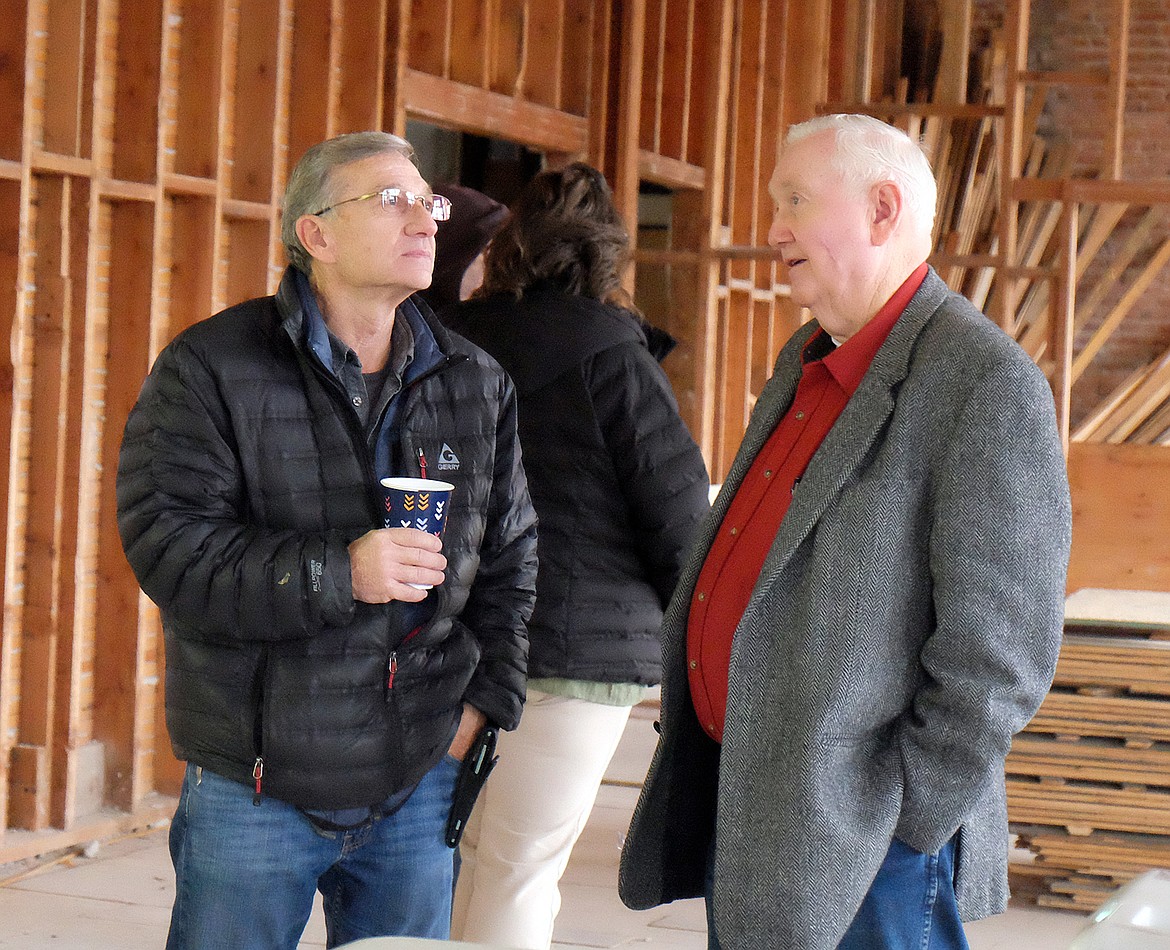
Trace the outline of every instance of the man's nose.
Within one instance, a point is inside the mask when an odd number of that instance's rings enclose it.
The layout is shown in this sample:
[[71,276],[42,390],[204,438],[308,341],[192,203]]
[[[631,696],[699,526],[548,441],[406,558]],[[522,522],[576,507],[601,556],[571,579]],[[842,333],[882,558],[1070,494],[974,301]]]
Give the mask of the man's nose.
[[768,234],[767,240],[770,247],[777,248],[782,244],[792,240],[792,232],[781,210],[777,210],[774,215]]
[[410,213],[408,217],[408,230],[412,233],[420,233],[433,235],[437,232],[438,224],[433,217],[432,213],[426,209],[421,201],[416,201],[413,206],[409,209]]

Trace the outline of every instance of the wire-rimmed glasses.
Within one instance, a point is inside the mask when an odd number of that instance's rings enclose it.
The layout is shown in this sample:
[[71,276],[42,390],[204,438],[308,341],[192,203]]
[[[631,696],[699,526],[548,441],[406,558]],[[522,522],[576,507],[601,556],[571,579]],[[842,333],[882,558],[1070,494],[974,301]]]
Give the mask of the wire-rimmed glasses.
[[391,187],[374,192],[342,200],[335,203],[314,213],[316,215],[322,215],[346,203],[361,201],[379,197],[383,211],[404,213],[420,203],[434,221],[445,221],[450,218],[451,201],[442,195],[422,195],[395,187]]

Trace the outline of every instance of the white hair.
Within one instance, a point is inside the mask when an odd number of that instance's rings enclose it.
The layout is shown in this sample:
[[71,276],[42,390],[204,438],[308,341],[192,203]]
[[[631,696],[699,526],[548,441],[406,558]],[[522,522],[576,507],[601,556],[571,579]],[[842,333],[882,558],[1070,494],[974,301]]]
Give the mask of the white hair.
[[919,145],[901,130],[870,116],[857,114],[833,114],[816,117],[790,127],[784,141],[790,145],[823,131],[833,131],[836,145],[830,164],[842,177],[846,184],[862,191],[881,181],[891,180],[897,184],[913,220],[929,235],[933,227],[937,201],[937,185],[928,160]]

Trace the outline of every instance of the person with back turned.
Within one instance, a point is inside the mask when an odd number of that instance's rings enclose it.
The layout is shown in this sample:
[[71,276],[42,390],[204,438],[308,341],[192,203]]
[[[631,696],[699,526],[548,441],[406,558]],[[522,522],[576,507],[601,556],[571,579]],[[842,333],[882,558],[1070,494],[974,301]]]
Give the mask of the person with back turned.
[[519,950],[548,950],[560,904],[559,883],[634,706],[661,677],[660,625],[697,524],[708,508],[708,476],[703,459],[681,416],[668,379],[653,352],[649,325],[630,305],[620,280],[629,255],[629,237],[604,176],[590,165],[575,163],[539,174],[525,187],[511,218],[489,246],[482,295],[439,313],[440,319],[497,358],[517,386],[519,432],[539,529],[537,598],[531,621],[528,697],[520,727],[499,739],[500,760],[469,820],[456,894],[452,934],[466,941]]

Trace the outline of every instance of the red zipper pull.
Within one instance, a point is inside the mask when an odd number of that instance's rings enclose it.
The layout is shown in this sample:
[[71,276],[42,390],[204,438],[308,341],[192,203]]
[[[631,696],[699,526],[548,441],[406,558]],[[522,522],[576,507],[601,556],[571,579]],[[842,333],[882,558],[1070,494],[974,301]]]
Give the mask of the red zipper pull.
[[420,445],[417,449],[418,458],[420,470],[420,477],[424,479],[427,478],[427,464],[424,452]]
[[255,789],[253,797],[253,806],[259,806],[261,802],[263,767],[263,758],[258,756],[255,760],[253,772],[253,777],[255,781]]
[[390,654],[387,671],[387,690],[393,689],[394,680],[398,666],[396,652]]

